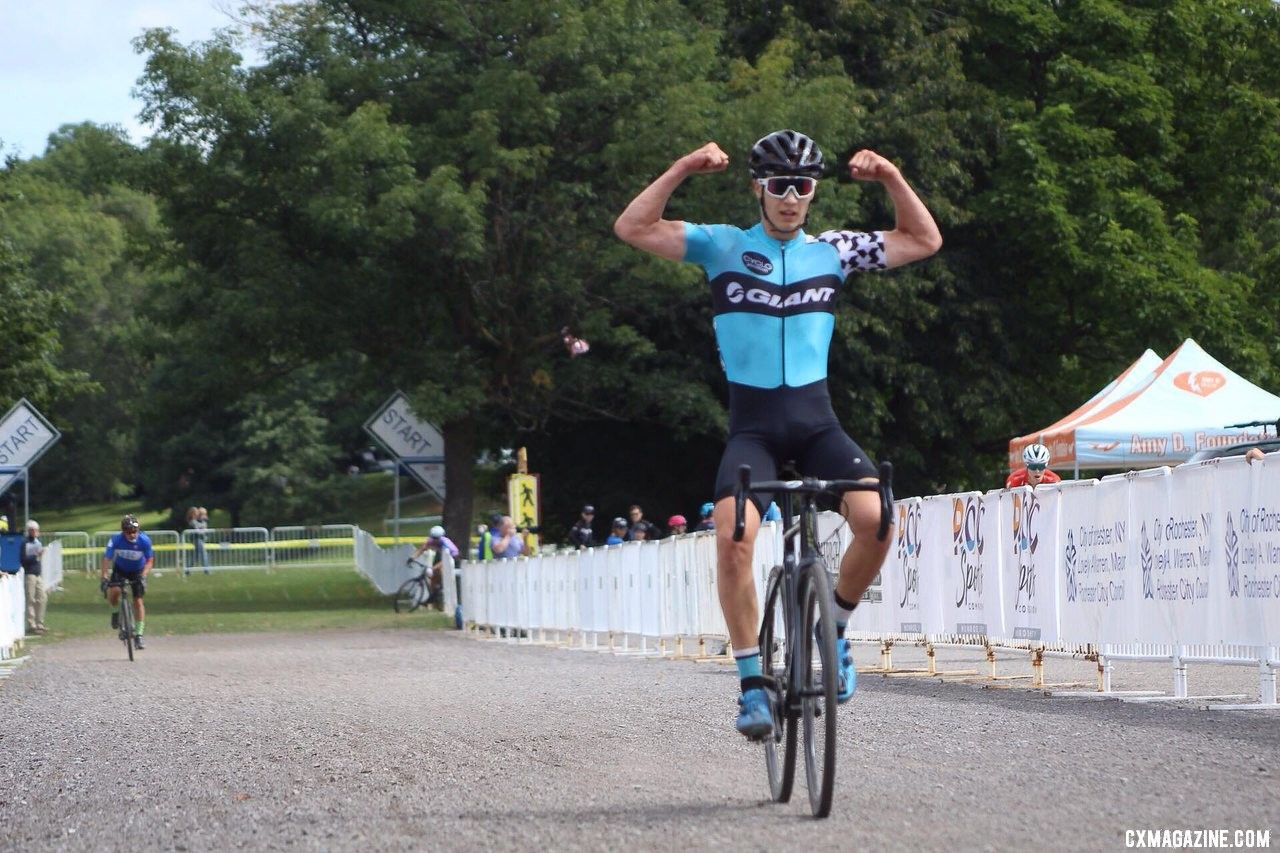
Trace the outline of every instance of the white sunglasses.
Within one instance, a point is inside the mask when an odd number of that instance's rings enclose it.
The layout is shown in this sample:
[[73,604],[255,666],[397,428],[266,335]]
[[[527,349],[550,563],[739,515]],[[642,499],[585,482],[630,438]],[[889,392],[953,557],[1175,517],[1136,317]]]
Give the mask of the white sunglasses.
[[774,176],[755,179],[770,196],[781,199],[785,197],[789,192],[794,193],[797,199],[810,199],[816,191],[817,179],[803,176]]

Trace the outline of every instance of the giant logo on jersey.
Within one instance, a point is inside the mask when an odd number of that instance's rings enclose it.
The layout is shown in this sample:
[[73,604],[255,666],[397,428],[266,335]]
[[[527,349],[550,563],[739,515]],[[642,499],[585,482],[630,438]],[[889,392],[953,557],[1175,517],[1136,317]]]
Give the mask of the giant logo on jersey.
[[784,286],[763,282],[748,280],[744,282],[737,277],[725,275],[713,282],[713,300],[716,313],[743,311],[781,316],[809,312],[830,312],[838,289],[829,284],[820,284],[826,277]]

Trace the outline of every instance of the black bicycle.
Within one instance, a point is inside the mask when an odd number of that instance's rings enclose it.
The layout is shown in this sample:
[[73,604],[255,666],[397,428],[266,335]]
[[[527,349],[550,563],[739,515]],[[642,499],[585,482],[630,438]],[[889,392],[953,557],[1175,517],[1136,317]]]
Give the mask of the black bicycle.
[[745,531],[745,502],[751,492],[776,492],[782,495],[784,562],[771,568],[766,584],[759,637],[762,671],[766,679],[774,722],[774,733],[764,738],[766,764],[773,801],[788,802],[794,782],[798,728],[803,730],[806,775],[811,811],[816,818],[830,814],[835,776],[838,669],[836,658],[832,586],[819,551],[817,533],[818,497],[825,494],[838,497],[847,491],[876,491],[880,494],[881,516],[877,538],[883,542],[893,518],[892,464],[886,461],[879,464],[879,481],[825,480],[809,477],[787,480],[751,482],[750,465],[741,465],[735,495],[735,541],[741,541]]
[[107,583],[108,588],[115,587],[120,589],[120,594],[117,606],[117,616],[116,620],[120,639],[124,642],[129,661],[134,661],[135,642],[133,601],[134,595],[131,582],[120,578],[116,578]]
[[418,559],[412,558],[406,563],[421,570],[418,575],[407,580],[398,588],[393,601],[395,612],[411,612],[428,603],[434,603],[439,600],[440,591],[432,586],[434,571],[430,565]]

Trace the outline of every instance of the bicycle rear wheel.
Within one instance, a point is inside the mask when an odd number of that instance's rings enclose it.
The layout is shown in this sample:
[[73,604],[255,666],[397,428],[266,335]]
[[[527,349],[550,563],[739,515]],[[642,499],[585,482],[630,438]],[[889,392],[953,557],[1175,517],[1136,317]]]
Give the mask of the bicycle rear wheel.
[[394,606],[395,612],[411,612],[417,609],[426,597],[424,581],[420,577],[407,580],[398,589],[394,599]]
[[131,598],[122,586],[119,607],[120,637],[125,645],[129,661],[134,661],[134,617],[131,602]]
[[781,566],[774,566],[767,580],[759,640],[762,674],[773,681],[770,691],[775,723],[775,733],[764,741],[766,764],[771,795],[775,802],[788,802],[791,796],[795,772],[797,733],[795,717],[786,714],[784,697],[787,680],[785,669],[786,650],[784,632],[783,571]]
[[803,567],[800,578],[801,624],[797,639],[797,665],[802,676],[802,722],[806,777],[811,810],[815,817],[826,817],[830,812],[835,777],[837,690],[837,665],[835,651],[836,632],[830,583],[823,562],[815,561]]

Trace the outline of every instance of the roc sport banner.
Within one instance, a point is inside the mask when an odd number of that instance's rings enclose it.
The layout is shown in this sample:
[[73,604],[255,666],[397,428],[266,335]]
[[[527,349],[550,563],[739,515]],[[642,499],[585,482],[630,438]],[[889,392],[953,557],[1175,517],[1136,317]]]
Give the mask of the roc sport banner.
[[1058,637],[1057,614],[1057,586],[1053,572],[1057,556],[1059,492],[1056,488],[1020,488],[1005,491],[998,496],[1002,551],[1000,560],[1001,594],[1005,639],[1034,645],[1056,643]]

